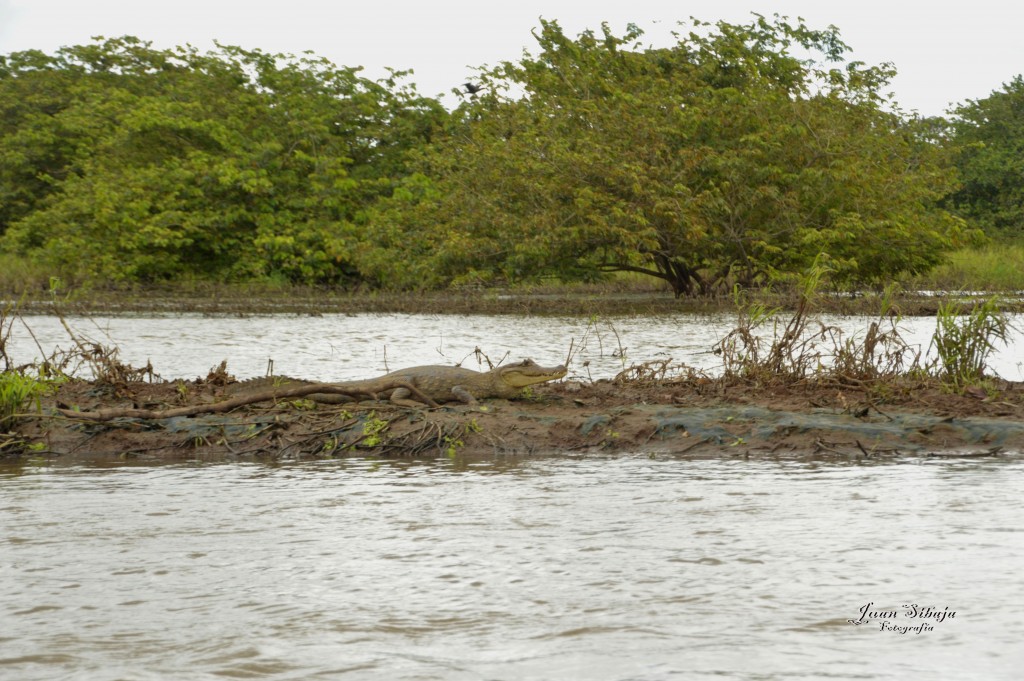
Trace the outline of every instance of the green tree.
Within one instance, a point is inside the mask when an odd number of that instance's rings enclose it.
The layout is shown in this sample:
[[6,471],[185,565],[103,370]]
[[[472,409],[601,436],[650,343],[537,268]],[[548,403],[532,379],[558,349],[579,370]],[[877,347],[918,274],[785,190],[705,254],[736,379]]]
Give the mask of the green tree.
[[1000,91],[993,92],[989,97],[965,103],[953,111],[951,144],[956,152],[956,165],[960,173],[962,186],[949,197],[948,203],[953,210],[981,228],[990,236],[1020,240],[1024,238],[1024,77],[1018,75]]
[[59,67],[56,59],[35,50],[0,57],[0,237],[11,223],[29,214],[64,178],[81,142],[60,125],[57,115],[69,105],[79,73]]
[[[63,272],[96,281],[152,281],[186,276],[237,279],[277,276],[295,282],[341,284],[359,279],[350,257],[365,207],[389,192],[405,169],[404,156],[428,138],[445,114],[436,101],[418,97],[397,72],[381,83],[360,78],[357,68],[340,68],[316,56],[291,57],[226,46],[205,55],[190,47],[161,52],[132,37],[63,49],[42,71],[9,67],[0,92],[32,89],[33,78],[58,91],[60,105],[48,114],[30,110],[0,138],[0,154],[31,146],[27,141],[54,129],[52,147],[61,171],[44,173],[45,186],[27,192],[23,207],[9,215],[5,246],[54,265]],[[8,192],[16,191],[18,177],[41,174],[41,159],[22,155],[3,185]],[[17,66],[27,59],[15,54],[5,63]]]
[[[640,272],[666,280],[678,296],[710,292],[731,284],[759,285],[807,268],[821,253],[827,254],[835,284],[863,284],[929,268],[955,240],[963,224],[933,205],[952,184],[953,171],[942,163],[941,149],[895,112],[883,93],[893,69],[840,62],[847,49],[835,28],[820,31],[758,16],[747,25],[697,23],[670,48],[644,48],[637,26],[617,37],[607,27],[569,39],[555,22],[541,22],[537,54],[481,72],[482,91],[456,111],[450,135],[433,145],[420,164],[432,191],[397,195],[385,208],[395,219],[377,224],[407,227],[400,249],[430,254],[432,276],[454,280],[466,275],[516,280],[548,274],[580,279],[616,269]],[[396,227],[373,242],[395,248]]]

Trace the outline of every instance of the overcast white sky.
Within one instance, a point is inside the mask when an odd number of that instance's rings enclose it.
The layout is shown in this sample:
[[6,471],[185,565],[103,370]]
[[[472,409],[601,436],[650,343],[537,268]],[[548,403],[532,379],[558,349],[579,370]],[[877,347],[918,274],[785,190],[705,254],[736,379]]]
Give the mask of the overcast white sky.
[[874,64],[891,60],[900,72],[892,87],[902,108],[928,115],[942,114],[950,104],[985,97],[1024,70],[1024,1],[910,2],[869,0],[836,2],[825,0],[692,0],[685,2],[638,0],[507,0],[499,4],[482,0],[369,0],[328,2],[311,0],[167,0],[157,3],[140,0],[0,0],[0,55],[31,48],[52,52],[61,46],[88,43],[93,36],[135,35],[161,49],[186,44],[208,50],[216,39],[225,44],[295,54],[310,50],[342,66],[364,65],[367,77],[381,77],[385,66],[414,70],[413,81],[425,96],[446,93],[473,75],[472,67],[517,59],[525,48],[533,48],[532,30],[540,18],[557,19],[571,36],[606,21],[620,34],[630,21],[646,29],[648,42],[666,45],[668,32],[691,16],[708,21],[745,22],[752,12],[805,18],[812,29],[838,25],[845,42],[853,47],[851,58]]

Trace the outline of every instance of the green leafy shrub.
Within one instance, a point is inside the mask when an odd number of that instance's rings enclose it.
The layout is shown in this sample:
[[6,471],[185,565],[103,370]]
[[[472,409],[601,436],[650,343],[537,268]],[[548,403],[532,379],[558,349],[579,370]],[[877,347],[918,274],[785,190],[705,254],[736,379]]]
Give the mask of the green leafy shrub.
[[6,371],[0,374],[0,432],[6,432],[12,428],[27,406],[34,400],[38,409],[38,400],[46,388],[46,384],[34,378],[13,371]]

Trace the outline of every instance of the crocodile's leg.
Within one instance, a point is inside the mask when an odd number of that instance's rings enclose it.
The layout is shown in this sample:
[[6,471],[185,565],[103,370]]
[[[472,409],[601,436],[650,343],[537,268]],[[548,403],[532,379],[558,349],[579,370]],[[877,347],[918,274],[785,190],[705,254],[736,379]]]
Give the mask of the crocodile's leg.
[[409,399],[412,394],[408,388],[398,387],[393,390],[390,396],[390,402],[396,405],[415,408],[423,408],[430,405],[414,399]]
[[468,405],[475,405],[479,403],[474,396],[466,389],[463,386],[457,385],[452,388],[452,394],[456,396],[460,401]]
[[[392,392],[390,396],[390,401],[394,404],[402,406],[420,408],[428,405],[415,399],[411,399],[412,392],[408,388],[402,387],[397,387]],[[451,390],[452,394],[461,402],[468,405],[477,405],[478,401],[465,387],[456,385]]]
[[405,377],[397,377],[399,378],[383,390],[390,390],[389,400],[395,405],[416,408],[430,407],[435,409],[439,406],[431,397],[426,394],[417,386],[411,378]]

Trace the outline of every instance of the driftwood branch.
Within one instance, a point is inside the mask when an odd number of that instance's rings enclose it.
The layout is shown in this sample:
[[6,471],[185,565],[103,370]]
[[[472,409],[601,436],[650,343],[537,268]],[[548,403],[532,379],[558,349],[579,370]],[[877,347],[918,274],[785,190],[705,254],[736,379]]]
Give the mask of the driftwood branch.
[[[91,411],[80,411],[64,408],[56,410],[63,415],[71,418],[93,421],[106,421],[118,418],[163,419],[209,413],[219,413],[229,411],[239,407],[265,401],[304,397],[316,394],[335,394],[346,395],[354,398],[360,396],[376,398],[377,392],[370,393],[365,388],[342,383],[314,383],[296,387],[273,389],[208,404],[195,405],[159,410],[128,408],[114,408]],[[431,407],[438,407],[439,405],[406,380],[381,385],[377,393],[404,387],[418,400]]]

